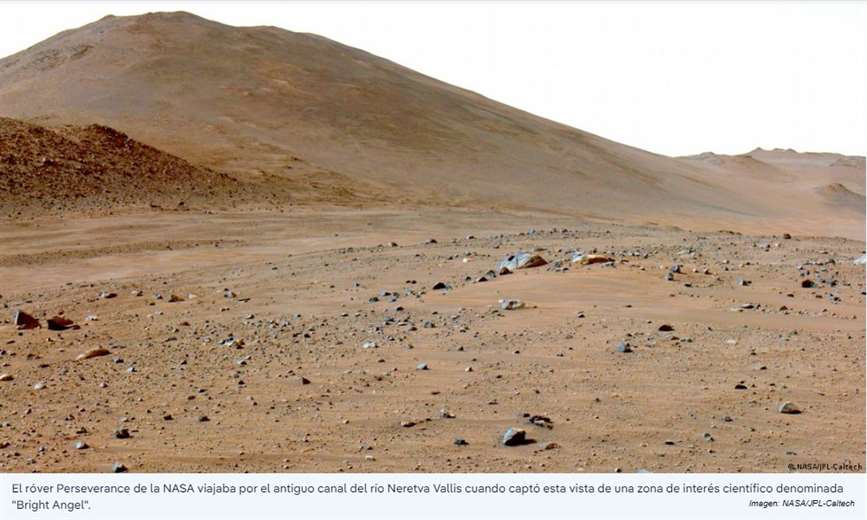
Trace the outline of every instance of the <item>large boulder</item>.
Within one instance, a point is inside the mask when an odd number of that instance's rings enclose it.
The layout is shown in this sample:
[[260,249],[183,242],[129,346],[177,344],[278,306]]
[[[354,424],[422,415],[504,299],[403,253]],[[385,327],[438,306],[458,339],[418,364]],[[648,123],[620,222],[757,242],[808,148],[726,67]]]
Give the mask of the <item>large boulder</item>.
[[501,275],[513,273],[519,269],[536,267],[545,265],[548,263],[541,255],[519,251],[499,261],[496,265],[495,270],[496,274]]
[[21,310],[17,310],[14,316],[14,323],[20,331],[21,330],[32,329],[36,328],[41,327],[39,320],[35,318],[29,314]]

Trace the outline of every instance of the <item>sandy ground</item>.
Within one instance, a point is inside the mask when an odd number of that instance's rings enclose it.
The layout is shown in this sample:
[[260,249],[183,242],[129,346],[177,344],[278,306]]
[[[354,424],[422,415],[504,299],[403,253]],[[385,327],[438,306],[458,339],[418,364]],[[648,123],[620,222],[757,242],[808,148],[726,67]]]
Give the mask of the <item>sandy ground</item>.
[[[0,471],[109,471],[116,461],[133,471],[281,472],[518,471],[786,472],[789,463],[865,463],[865,270],[850,261],[864,251],[863,241],[804,237],[750,236],[722,232],[696,233],[672,228],[602,225],[563,218],[461,211],[352,211],[335,209],[258,213],[127,213],[109,217],[0,223],[0,306],[0,372],[12,377],[0,383]],[[535,249],[552,264],[481,282],[474,281],[510,252]],[[572,248],[608,254],[615,263],[581,266],[567,261]],[[17,308],[39,317],[44,328],[18,331],[11,321]],[[513,448],[500,445],[501,434],[510,427],[525,429],[530,442]],[[81,328],[49,332],[44,319],[62,313]],[[75,357],[91,348],[107,348],[110,354],[81,361]],[[499,310],[501,298],[521,299],[525,309]],[[796,403],[802,414],[778,413],[783,402]],[[528,423],[528,416],[548,417],[551,428]],[[619,341],[629,342],[632,353],[617,352]],[[669,282],[665,277],[674,263],[682,266]],[[450,290],[432,290],[442,280]]]

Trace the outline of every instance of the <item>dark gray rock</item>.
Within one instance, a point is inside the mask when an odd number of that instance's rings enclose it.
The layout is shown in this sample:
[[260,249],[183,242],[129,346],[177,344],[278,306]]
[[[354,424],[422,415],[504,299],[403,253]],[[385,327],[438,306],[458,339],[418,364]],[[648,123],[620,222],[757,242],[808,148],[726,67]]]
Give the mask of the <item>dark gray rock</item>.
[[511,428],[506,430],[502,436],[501,443],[505,446],[518,446],[526,443],[527,439],[525,430],[517,428]]

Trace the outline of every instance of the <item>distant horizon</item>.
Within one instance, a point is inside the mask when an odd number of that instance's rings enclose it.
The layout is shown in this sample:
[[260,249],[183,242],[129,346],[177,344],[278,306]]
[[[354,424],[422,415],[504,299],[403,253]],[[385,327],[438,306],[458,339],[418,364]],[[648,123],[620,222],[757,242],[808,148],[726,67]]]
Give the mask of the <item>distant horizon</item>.
[[[494,5],[481,2],[452,4],[369,2],[247,2],[243,3],[167,2],[35,2],[6,4],[11,15],[0,20],[0,57],[8,57],[63,31],[88,24],[105,17],[181,11],[231,26],[273,26],[294,32],[312,33],[369,52],[431,77],[525,111],[624,144],[673,158],[710,153],[742,156],[758,149],[864,156],[867,105],[861,92],[867,91],[867,71],[857,64],[867,62],[867,37],[860,30],[867,11],[862,3],[827,2],[726,4],[634,3],[547,3]],[[573,49],[593,49],[577,56],[583,61],[571,67],[561,66],[575,56]],[[773,42],[764,42],[766,22],[776,24]],[[451,27],[446,40],[431,28]],[[735,39],[725,38],[729,29],[738,31]],[[510,36],[519,30],[527,36],[519,39]],[[628,47],[636,39],[646,45]],[[592,70],[590,82],[583,77]]]

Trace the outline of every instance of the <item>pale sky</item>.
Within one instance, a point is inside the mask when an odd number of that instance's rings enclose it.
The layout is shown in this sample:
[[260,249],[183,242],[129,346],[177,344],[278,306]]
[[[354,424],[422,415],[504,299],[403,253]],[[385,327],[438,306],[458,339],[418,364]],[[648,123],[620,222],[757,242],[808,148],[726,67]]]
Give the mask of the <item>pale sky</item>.
[[684,155],[710,150],[722,153],[744,153],[758,146],[865,155],[867,138],[867,6],[864,2],[693,3],[679,2],[436,2],[217,2],[213,1],[63,2],[0,2],[0,56],[9,55],[61,31],[94,21],[108,14],[125,15],[156,11],[184,10],[230,25],[273,25],[294,31],[315,33],[364,50],[493,99],[619,142],[668,155]]

